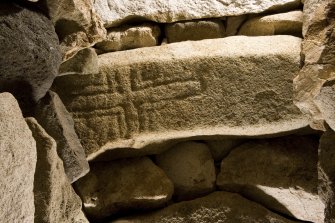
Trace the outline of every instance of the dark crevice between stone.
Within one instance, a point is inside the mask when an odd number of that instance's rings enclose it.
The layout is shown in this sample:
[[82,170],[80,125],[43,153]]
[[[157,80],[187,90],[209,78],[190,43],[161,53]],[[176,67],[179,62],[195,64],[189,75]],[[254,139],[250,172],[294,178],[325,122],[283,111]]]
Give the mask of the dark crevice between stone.
[[32,94],[33,90],[31,86],[27,82],[23,81],[16,81],[18,80],[12,81],[4,80],[0,80],[0,93],[4,92],[8,92],[12,94],[16,99],[17,100],[24,117],[28,117],[33,116],[36,103],[33,99],[33,95]]
[[[8,14],[12,14],[13,13],[12,9],[16,10],[18,9],[14,9],[13,5],[13,3],[17,5],[35,12],[44,14],[46,16],[50,19],[46,10],[44,9],[47,8],[43,6],[40,1],[38,2],[30,2],[26,0],[2,0],[2,2],[9,3],[11,3],[12,4],[11,9],[11,11],[8,11]],[[3,6],[1,6],[1,9],[3,9]],[[17,8],[19,8],[18,6]]]

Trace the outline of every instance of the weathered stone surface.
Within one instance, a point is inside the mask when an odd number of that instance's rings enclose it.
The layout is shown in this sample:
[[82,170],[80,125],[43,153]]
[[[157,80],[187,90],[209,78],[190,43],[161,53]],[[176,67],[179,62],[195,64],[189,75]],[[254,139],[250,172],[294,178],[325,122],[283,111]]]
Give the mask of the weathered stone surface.
[[[174,139],[220,135],[256,135],[275,134],[293,130],[304,126],[308,123],[292,102],[292,77],[299,71],[300,59],[300,38],[288,36],[260,37],[235,36],[225,38],[192,42],[188,41],[160,46],[99,55],[100,75],[68,75],[57,78],[53,87],[74,117],[76,131],[90,160],[105,150],[117,148],[143,148],[154,143],[164,143],[170,139]],[[164,148],[156,145],[155,148]]]
[[174,184],[174,195],[177,200],[184,200],[191,199],[202,196],[214,190],[216,177],[214,161],[206,144],[189,141],[187,142],[179,143],[163,153],[156,156],[156,164],[164,171]]
[[116,28],[109,29],[108,31],[107,38],[101,42],[96,44],[96,48],[105,52],[117,51],[137,48],[154,46],[158,45],[158,38],[161,32],[159,26],[155,24],[148,23],[144,23],[144,24],[133,26],[128,25]]
[[130,0],[119,1],[113,0],[96,0],[94,6],[104,22],[105,27],[115,26],[123,22],[140,18],[163,23],[168,23],[185,20],[208,18],[213,18],[263,12],[267,10],[280,10],[284,9],[295,8],[299,6],[301,0],[263,0],[259,1],[241,0],[233,1],[207,0],[196,1],[190,0],[179,1],[173,0],[169,1],[163,0],[140,0],[136,1]]
[[95,49],[91,48],[85,48],[77,53],[75,56],[61,64],[59,71],[60,75],[77,74],[94,74],[99,73],[98,61],[98,57],[96,52]]
[[304,38],[303,45],[303,53],[305,57],[305,65],[314,64],[330,64],[335,65],[335,60],[334,56],[335,52],[335,34],[334,30],[335,26],[335,2],[332,0],[326,0],[322,1],[314,0],[306,0],[304,6],[303,31]]
[[89,167],[88,163],[86,159],[85,153],[83,148],[74,129],[74,125],[72,117],[66,109],[62,102],[56,93],[49,91],[45,97],[39,101],[36,109],[35,116],[39,123],[43,126],[50,136],[51,136],[56,140],[57,144],[57,151],[61,159],[62,159],[65,171],[68,178],[71,183],[75,181],[89,172]]
[[[27,118],[26,120],[36,142],[37,154],[37,160],[34,185],[35,221],[33,222],[44,223],[54,222],[71,223],[79,223],[86,222],[80,207],[82,207],[80,198],[75,193],[65,174],[62,161],[57,154],[56,143],[37,122],[34,118]],[[87,218],[86,221],[88,223]]]
[[26,9],[12,3],[1,1],[0,6],[0,93],[5,91],[13,93],[19,101],[20,105],[29,103],[37,100],[43,97],[52,84],[53,80],[58,73],[58,69],[61,61],[61,56],[58,48],[58,39],[52,24],[45,16],[37,12]]
[[231,16],[226,18],[226,26],[225,28],[226,36],[232,36],[237,34],[239,29],[243,23],[248,17],[247,15],[242,15],[238,16]]
[[225,36],[225,28],[221,20],[217,19],[218,20],[203,20],[195,21],[179,22],[171,24],[165,24],[165,34],[169,43],[185,41],[190,40],[195,40],[210,39],[221,38]]
[[228,139],[214,140],[210,140],[206,141],[206,145],[207,144],[209,148],[213,158],[216,162],[220,161],[225,157],[235,148],[244,142],[245,142],[245,139],[231,138],[226,138]]
[[250,19],[243,24],[239,31],[239,35],[257,36],[272,35],[292,35],[300,37],[302,36],[302,27],[303,15],[302,11],[293,11],[289,12],[270,15],[255,17]]
[[335,223],[335,161],[334,163],[335,157],[335,134],[333,130],[327,127],[327,131],[321,136],[318,154],[319,154],[318,165],[318,172],[319,184],[318,191],[320,196],[324,202],[326,206],[325,211],[325,223]]
[[[311,65],[305,65],[299,73],[299,75],[295,78],[293,82],[294,88],[294,102],[299,108],[302,112],[310,116],[311,116],[311,127],[318,130],[326,130],[323,123],[325,119],[324,115],[321,111],[321,108],[316,104],[320,103],[315,100],[315,98],[319,98],[318,95],[320,93],[322,86],[327,84],[328,80],[332,80],[335,76],[335,66],[328,64],[315,64]],[[331,117],[327,117],[328,120],[335,119]]]
[[334,57],[335,51],[335,2],[332,0],[317,1],[319,0],[306,0],[304,6],[303,31],[304,38],[302,52],[305,64],[304,67],[294,81],[295,97],[295,103],[301,110],[303,112],[311,116],[312,120],[311,124],[313,128],[317,129],[326,130],[323,124],[324,118],[322,112],[315,101],[315,99],[320,92],[322,86],[327,82],[334,79],[335,75],[335,61]]
[[84,48],[87,48],[104,39],[106,35],[106,31],[99,16],[96,13],[93,7],[93,0],[42,0],[40,1],[54,24],[60,39],[60,45],[64,62],[74,56],[76,53]]
[[221,171],[217,179],[217,185],[221,189],[240,193],[261,204],[268,208],[302,220],[320,223],[324,221],[324,206],[317,193],[317,147],[318,141],[310,136],[292,136],[290,137],[251,141],[244,144],[233,150],[221,163]]
[[[318,107],[319,108],[322,115],[322,119],[326,121],[329,126],[333,129],[335,129],[335,116],[334,118],[335,110],[335,88],[334,81],[331,81],[326,83],[321,89],[319,95],[315,98],[315,102]],[[335,68],[334,71],[335,73]]]
[[111,215],[127,210],[141,210],[150,208],[154,208],[162,206],[169,201],[173,193],[173,184],[166,176],[164,172],[153,163],[149,158],[138,158],[114,161],[112,162],[97,162],[91,164],[91,171],[84,177],[75,183],[78,192],[83,201],[85,212],[92,221],[100,220]]
[[148,214],[120,219],[112,222],[115,223],[177,223],[191,222],[204,223],[213,222],[236,223],[236,222],[243,223],[257,222],[268,223],[276,222],[277,223],[286,223],[295,222],[284,218],[268,210],[262,206],[246,199],[237,194],[225,192],[216,192],[204,197],[189,201],[186,201],[174,204],[164,209]]
[[34,177],[36,162],[36,144],[31,132],[22,115],[18,104],[13,96],[8,93],[2,93],[0,96],[0,180],[0,203],[1,207],[0,216],[0,222],[34,222],[34,213],[35,209],[34,204],[34,192],[33,194]]

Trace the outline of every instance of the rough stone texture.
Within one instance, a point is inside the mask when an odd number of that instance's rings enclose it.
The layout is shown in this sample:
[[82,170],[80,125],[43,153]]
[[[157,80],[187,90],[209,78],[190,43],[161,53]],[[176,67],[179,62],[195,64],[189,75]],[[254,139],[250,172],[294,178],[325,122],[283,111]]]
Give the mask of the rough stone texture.
[[35,209],[34,204],[34,195],[33,191],[34,177],[36,162],[36,144],[31,132],[22,115],[17,102],[11,94],[7,93],[2,93],[0,96],[0,179],[1,177],[0,186],[0,203],[1,207],[0,216],[0,222],[34,222],[34,213]]
[[[27,118],[26,121],[36,141],[37,155],[37,160],[34,185],[35,221],[33,222],[44,223],[58,222],[67,223],[79,223],[86,222],[80,207],[82,207],[80,198],[75,193],[65,174],[62,161],[57,154],[56,143],[37,122],[34,118]],[[88,223],[87,218],[86,221]]]
[[13,93],[19,101],[20,105],[25,105],[42,98],[50,87],[55,77],[58,73],[58,69],[61,61],[61,57],[58,45],[58,39],[52,24],[45,16],[37,12],[26,9],[12,3],[1,1],[0,6],[0,93],[5,91]]
[[112,162],[100,162],[92,163],[90,173],[75,183],[78,192],[83,201],[85,212],[93,222],[126,210],[139,210],[160,207],[170,200],[173,193],[173,184],[166,176],[164,172],[153,163],[149,158],[138,158],[114,161]]
[[89,170],[89,166],[86,158],[84,150],[76,133],[75,133],[73,120],[71,115],[66,109],[62,102],[56,93],[49,91],[45,97],[41,100],[39,102],[36,109],[35,116],[39,123],[43,126],[50,136],[51,136],[56,140],[57,144],[57,151],[59,155],[63,162],[65,171],[68,178],[71,183],[75,181],[86,174]]
[[323,85],[327,85],[327,82],[335,78],[335,18],[335,2],[332,0],[317,1],[319,0],[306,0],[304,6],[303,31],[304,38],[302,52],[305,64],[305,65],[294,81],[295,97],[295,103],[301,110],[303,112],[311,116],[312,120],[311,124],[313,128],[318,129],[325,130],[323,123],[324,119],[329,119],[329,117],[325,117],[321,110],[316,103],[315,99],[320,92]]
[[232,151],[221,163],[221,171],[217,179],[217,185],[221,189],[240,193],[272,210],[289,215],[302,220],[320,223],[324,221],[324,206],[317,193],[317,147],[318,141],[310,136],[293,136],[282,138],[251,141],[240,146]]
[[302,27],[303,15],[302,11],[292,11],[290,12],[282,13],[271,15],[261,16],[252,18],[245,22],[240,29],[238,34],[241,35],[255,36],[274,35],[291,35],[301,37],[302,35]]
[[321,136],[318,154],[319,152],[318,169],[319,186],[318,188],[319,194],[326,206],[325,211],[325,223],[335,223],[335,161],[334,163],[335,157],[335,134],[333,130],[328,127],[326,132]]
[[40,0],[41,3],[54,24],[58,35],[60,39],[60,45],[64,62],[74,56],[76,53],[84,48],[87,48],[104,39],[106,35],[106,31],[101,20],[94,10],[92,0]]
[[178,223],[192,222],[203,223],[215,222],[222,223],[220,222],[229,223],[260,223],[258,222],[267,223],[288,223],[295,222],[284,218],[268,210],[262,206],[246,199],[237,194],[225,192],[216,192],[204,197],[189,201],[186,201],[174,204],[164,209],[148,214],[120,219],[112,222],[115,223]]
[[225,28],[223,22],[218,19],[216,20],[203,20],[195,21],[179,22],[171,24],[165,24],[165,34],[169,43],[185,41],[189,40],[193,40],[212,39],[225,37]]
[[243,23],[248,17],[247,15],[242,15],[238,16],[230,16],[226,18],[226,25],[225,23],[226,29],[226,36],[233,36],[237,34],[238,32],[238,31]]
[[321,89],[319,95],[316,96],[314,100],[319,109],[322,114],[323,118],[332,129],[335,129],[335,120],[334,116],[335,108],[335,88],[334,81],[328,81]]
[[292,103],[292,78],[299,71],[301,38],[289,36],[255,37],[236,36],[219,39],[181,42],[160,46],[99,55],[100,75],[68,75],[57,78],[54,83],[53,89],[57,92],[67,108],[73,115],[77,133],[90,160],[109,150],[125,148],[148,149],[153,145],[152,150],[162,149],[167,141],[197,137],[235,135],[248,136],[277,134],[294,130],[307,125],[308,121]]
[[158,38],[161,32],[159,26],[155,24],[145,23],[140,25],[134,26],[126,25],[121,27],[109,29],[107,34],[107,38],[101,42],[96,44],[96,48],[105,52],[117,51],[137,48],[154,46],[158,45]]
[[98,61],[98,57],[96,52],[95,49],[91,48],[85,48],[77,53],[75,56],[61,64],[59,71],[60,75],[77,74],[94,74],[99,73]]
[[184,200],[191,199],[202,196],[214,190],[216,177],[214,161],[206,144],[193,142],[187,142],[179,143],[163,153],[156,156],[156,164],[164,171],[174,184],[174,195],[177,200]]
[[209,148],[213,158],[216,162],[220,161],[224,158],[235,148],[241,144],[245,141],[245,139],[229,138],[225,139],[217,140],[212,140],[206,141],[206,145],[207,144]]
[[168,23],[185,20],[189,20],[207,18],[215,18],[227,16],[232,16],[246,14],[259,13],[268,10],[286,10],[290,8],[297,8],[300,4],[300,0],[263,0],[259,1],[241,0],[232,1],[212,0],[202,0],[198,1],[190,0],[179,1],[175,0],[168,1],[164,0],[140,0],[136,1],[130,0],[119,1],[113,0],[96,0],[94,6],[104,22],[105,27],[117,26],[119,24],[130,20],[143,19],[154,21],[161,23]]

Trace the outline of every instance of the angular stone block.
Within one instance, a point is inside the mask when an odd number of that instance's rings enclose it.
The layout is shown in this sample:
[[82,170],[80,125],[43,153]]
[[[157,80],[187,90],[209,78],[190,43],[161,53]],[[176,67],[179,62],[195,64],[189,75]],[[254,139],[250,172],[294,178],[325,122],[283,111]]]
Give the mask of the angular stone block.
[[159,168],[147,157],[141,157],[143,158],[125,159],[109,162],[98,162],[92,163],[90,173],[75,183],[77,190],[83,201],[84,210],[93,222],[99,221],[107,217],[130,210],[142,210],[160,207],[164,206],[170,199],[173,193],[173,183],[167,177],[163,171]]
[[187,222],[192,223],[215,223],[213,222],[222,223],[220,222],[229,223],[248,223],[252,222],[271,223],[291,223],[296,222],[285,218],[270,211],[258,204],[244,198],[237,194],[225,192],[216,192],[204,197],[193,200],[177,203],[167,207],[167,208],[147,214],[143,214],[140,216],[127,217],[111,222],[116,223],[183,223]]
[[55,92],[49,91],[45,97],[40,100],[36,108],[35,116],[41,125],[45,128],[46,132],[56,140],[57,144],[57,151],[59,155],[63,162],[64,168],[70,182],[72,183],[89,172],[89,165],[86,159],[85,153],[83,148],[74,129],[74,125],[72,117],[66,109],[64,105],[58,96]]
[[36,143],[28,126],[23,117],[17,102],[11,94],[7,93],[2,93],[0,96],[0,180],[0,203],[1,207],[0,216],[0,222],[34,222],[34,213],[35,209],[34,202],[34,195],[33,191],[34,185],[34,178],[36,163]]
[[244,196],[261,204],[270,209],[301,220],[322,223],[324,220],[324,206],[317,192],[317,151],[318,139],[311,136],[290,136],[273,139],[254,140],[241,145],[233,150],[221,163],[221,171],[217,179],[217,184],[220,189],[243,194]]
[[90,160],[109,149],[122,148],[149,149],[154,143],[156,148],[164,149],[157,144],[163,144],[172,139],[184,139],[194,137],[238,135],[243,136],[254,136],[274,134],[280,134],[298,129],[307,125],[307,121],[292,101],[292,80],[300,67],[300,49],[301,39],[290,36],[256,37],[235,36],[221,39],[205,40],[193,42],[183,42],[153,47],[99,55],[100,74],[88,75],[68,75],[57,78],[53,87],[73,116],[76,130]]
[[121,1],[113,0],[96,0],[94,6],[97,12],[103,20],[105,27],[117,26],[119,24],[126,21],[139,19],[139,18],[153,21],[161,23],[168,23],[185,20],[189,20],[207,18],[217,18],[227,16],[232,16],[246,14],[251,14],[260,13],[269,10],[285,10],[298,7],[300,4],[300,0],[262,0],[258,1],[242,0],[229,1],[215,0],[200,0],[202,1],[186,0],[183,1],[173,0],[168,1],[164,0],[125,0]]
[[34,118],[27,118],[26,121],[33,134],[34,139],[36,140],[37,150],[37,161],[34,185],[35,205],[35,222],[42,223],[62,222],[67,223],[89,223],[81,211],[82,205],[80,198],[74,191],[66,176],[62,162],[57,153],[56,143],[37,122]]
[[332,0],[325,0],[321,1],[317,0],[306,0],[304,3],[303,32],[304,40],[302,44],[302,53],[305,65],[294,81],[295,96],[294,100],[296,104],[301,110],[304,113],[312,117],[311,126],[316,129],[327,130],[323,123],[324,122],[323,113],[318,106],[316,101],[314,100],[320,92],[323,85],[330,81],[334,80],[335,76],[335,31],[335,20],[333,19],[335,14],[335,2]]

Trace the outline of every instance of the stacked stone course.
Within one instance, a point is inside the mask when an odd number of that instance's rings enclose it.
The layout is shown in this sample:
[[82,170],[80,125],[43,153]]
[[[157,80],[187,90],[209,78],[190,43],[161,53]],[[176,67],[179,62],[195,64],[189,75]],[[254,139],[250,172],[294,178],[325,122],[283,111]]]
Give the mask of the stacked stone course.
[[334,126],[335,96],[334,84],[335,70],[335,0],[266,0],[254,1],[244,0],[230,1],[208,0],[123,0],[16,0],[0,2],[0,177],[0,205],[0,222],[47,223],[131,223],[171,223],[198,222],[203,223],[296,222],[335,223],[335,130]]

